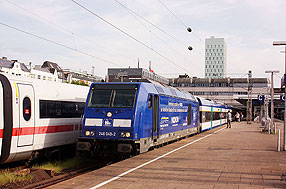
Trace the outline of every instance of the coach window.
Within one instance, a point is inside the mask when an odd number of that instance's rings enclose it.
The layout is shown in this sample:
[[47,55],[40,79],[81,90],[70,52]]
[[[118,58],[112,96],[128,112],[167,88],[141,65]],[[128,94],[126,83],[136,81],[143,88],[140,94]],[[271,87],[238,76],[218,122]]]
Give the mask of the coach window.
[[29,98],[27,97],[26,96],[23,100],[23,116],[26,121],[29,121],[31,117],[31,102]]
[[207,122],[211,121],[211,112],[205,112],[205,121]]
[[225,112],[221,112],[220,114],[220,118],[223,119],[225,119],[226,115],[225,117]]
[[40,118],[79,118],[83,112],[84,110],[85,103],[81,102],[80,102],[59,101],[41,100],[40,100]]

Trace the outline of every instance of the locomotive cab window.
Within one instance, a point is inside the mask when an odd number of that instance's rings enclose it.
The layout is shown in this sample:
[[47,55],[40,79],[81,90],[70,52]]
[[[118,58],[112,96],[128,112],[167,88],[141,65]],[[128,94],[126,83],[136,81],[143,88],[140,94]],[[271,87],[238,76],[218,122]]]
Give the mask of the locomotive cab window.
[[88,104],[89,107],[108,107],[110,106],[110,102],[111,98],[112,90],[104,90],[98,89],[98,90],[93,88],[91,92],[90,97]]
[[23,118],[27,121],[29,121],[31,117],[31,101],[29,97],[25,97],[23,100]]
[[99,107],[106,108],[104,107],[124,108],[133,108],[135,104],[135,102],[137,91],[137,85],[94,85],[91,90],[88,102],[87,107]]
[[135,94],[135,89],[132,90],[128,89],[116,89],[118,90],[114,90],[114,100],[112,106],[113,107],[125,107],[132,108],[134,106]]

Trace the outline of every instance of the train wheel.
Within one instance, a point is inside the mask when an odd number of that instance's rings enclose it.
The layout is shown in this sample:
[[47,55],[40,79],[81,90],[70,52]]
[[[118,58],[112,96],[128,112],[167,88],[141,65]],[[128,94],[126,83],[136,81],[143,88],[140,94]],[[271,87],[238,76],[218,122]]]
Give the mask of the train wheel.
[[133,156],[139,155],[140,153],[140,145],[138,144],[133,144],[132,148],[132,152],[131,152]]

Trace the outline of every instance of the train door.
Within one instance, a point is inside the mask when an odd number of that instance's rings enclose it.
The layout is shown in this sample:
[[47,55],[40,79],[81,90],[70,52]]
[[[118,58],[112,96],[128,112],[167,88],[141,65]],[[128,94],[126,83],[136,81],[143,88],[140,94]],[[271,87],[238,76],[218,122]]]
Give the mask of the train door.
[[192,110],[191,112],[192,108],[192,105],[190,104],[188,104],[188,116],[187,121],[188,121],[187,123],[190,127],[192,123]]
[[153,105],[152,110],[153,110],[152,114],[153,116],[152,123],[152,139],[156,139],[159,138],[159,96],[157,95],[153,95],[153,100],[152,107]]
[[213,126],[213,107],[211,107],[210,117],[211,125],[211,130]]
[[192,124],[194,126],[198,125],[198,120],[199,116],[198,115],[198,111],[197,106],[192,106],[192,115],[193,119]]
[[200,126],[200,122],[201,124],[200,119],[201,121],[200,114],[201,116],[200,112],[200,108],[198,103],[196,108],[197,112],[197,120],[196,124],[197,124],[199,128]]
[[199,117],[199,113],[198,106],[193,106],[190,104],[188,104],[188,125],[192,127],[194,126],[198,126],[199,128],[199,121],[198,123]]
[[25,146],[32,145],[34,140],[34,134],[35,122],[34,117],[35,113],[34,102],[34,90],[32,85],[18,84],[19,94],[19,105],[20,103],[19,110],[19,123],[18,142],[18,146]]
[[222,108],[220,108],[220,117],[219,115],[220,121],[220,125],[221,127],[223,123],[222,122]]
[[0,108],[0,156],[1,158],[2,144],[3,133],[4,125],[4,110],[3,112],[4,108],[3,93],[3,89],[1,81],[0,84],[0,105],[1,103]]

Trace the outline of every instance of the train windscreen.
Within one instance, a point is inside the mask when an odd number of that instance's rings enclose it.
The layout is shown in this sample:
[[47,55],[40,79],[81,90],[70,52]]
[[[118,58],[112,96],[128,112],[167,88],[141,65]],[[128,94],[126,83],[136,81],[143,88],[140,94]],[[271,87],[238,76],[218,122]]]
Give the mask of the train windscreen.
[[88,105],[88,107],[108,107],[110,106],[110,102],[111,98],[112,90],[93,89],[92,89]]
[[92,88],[91,93],[90,93],[87,107],[98,107],[102,108],[106,107],[121,108],[133,108],[135,103],[136,96],[137,90],[137,85],[94,85]]

